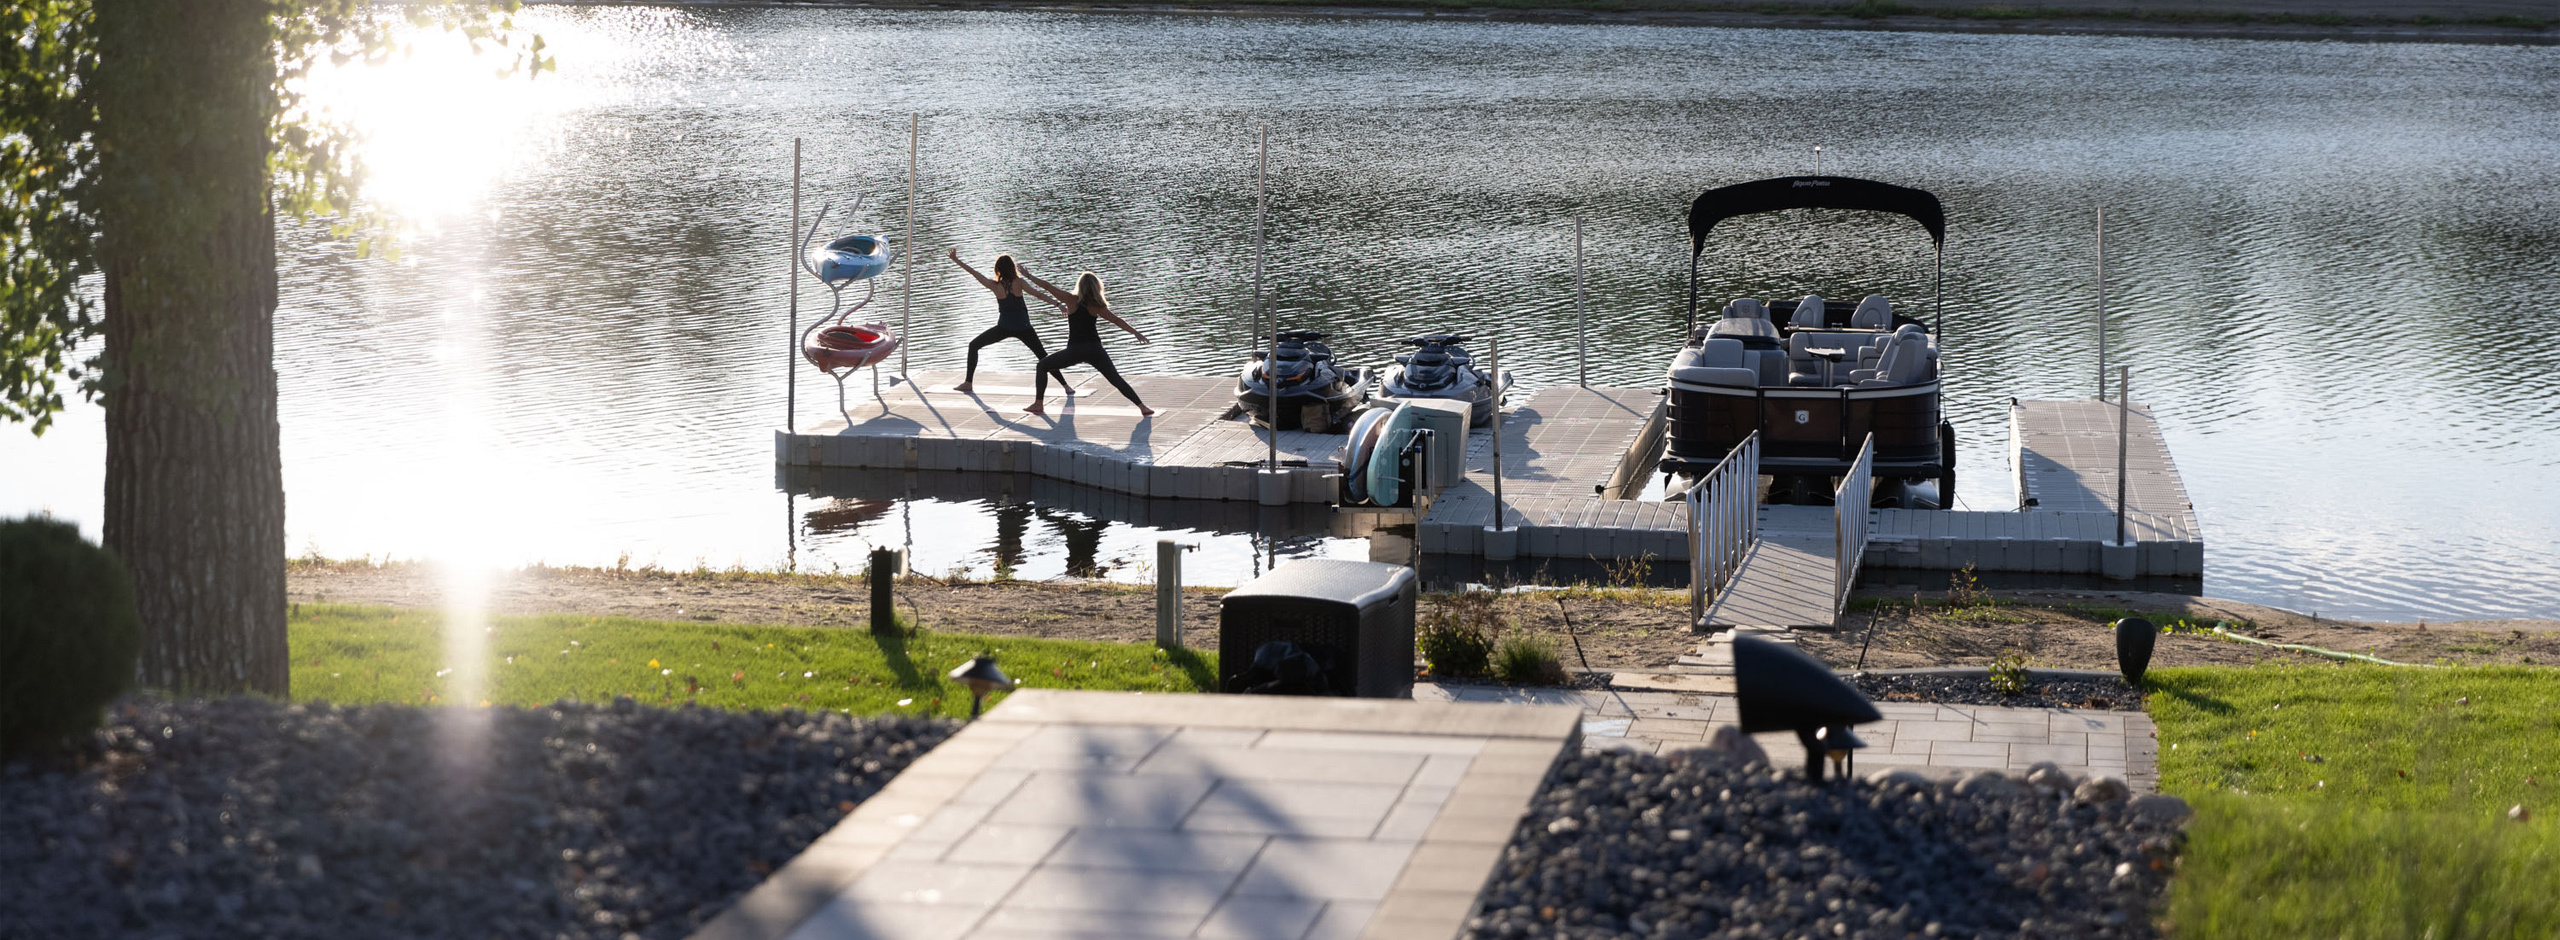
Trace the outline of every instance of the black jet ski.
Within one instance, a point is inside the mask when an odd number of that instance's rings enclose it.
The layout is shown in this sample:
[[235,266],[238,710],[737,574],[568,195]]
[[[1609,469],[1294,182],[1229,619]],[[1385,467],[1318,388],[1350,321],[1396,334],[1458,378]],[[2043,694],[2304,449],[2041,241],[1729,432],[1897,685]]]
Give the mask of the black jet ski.
[[1434,398],[1469,402],[1473,407],[1471,427],[1489,426],[1512,380],[1508,373],[1500,376],[1474,366],[1471,355],[1458,345],[1471,339],[1459,334],[1441,333],[1416,336],[1405,341],[1416,348],[1413,352],[1393,357],[1396,365],[1387,370],[1379,398],[1388,400]]
[[[1279,390],[1277,417],[1278,429],[1330,433],[1346,429],[1353,414],[1365,401],[1369,374],[1363,369],[1344,370],[1334,362],[1330,349],[1322,342],[1324,334],[1315,331],[1293,330],[1278,333],[1276,368]],[[1270,353],[1257,350],[1243,368],[1236,392],[1237,403],[1255,425],[1267,427],[1272,419],[1263,361]]]

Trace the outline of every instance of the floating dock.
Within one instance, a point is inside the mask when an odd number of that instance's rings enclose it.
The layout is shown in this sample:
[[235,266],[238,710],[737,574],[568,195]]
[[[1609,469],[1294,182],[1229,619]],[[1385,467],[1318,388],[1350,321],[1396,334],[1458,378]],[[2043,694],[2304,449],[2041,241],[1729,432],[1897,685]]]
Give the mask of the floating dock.
[[[884,388],[880,399],[855,391],[843,418],[774,434],[778,477],[814,483],[847,469],[1028,476],[1140,499],[1316,507],[1332,503],[1343,436],[1285,431],[1276,436],[1282,468],[1266,472],[1272,433],[1236,418],[1230,376],[1135,375],[1128,380],[1159,413],[1148,418],[1098,379],[1081,381],[1072,400],[1051,395],[1047,417],[1022,414],[1032,389],[1029,374],[984,372],[972,393],[953,392],[957,373],[927,372]],[[2203,573],[2203,535],[2150,410],[2100,401],[2013,401],[2008,416],[2018,506],[2004,511],[1868,509],[1864,568],[2190,578]],[[1629,499],[1643,488],[1662,436],[1662,399],[1657,390],[1558,386],[1515,397],[1499,421],[1501,500],[1494,496],[1496,428],[1471,432],[1465,476],[1410,513],[1416,549],[1425,556],[1481,557],[1495,547],[1523,561],[1686,561],[1689,553],[1685,503]],[[1701,626],[1827,627],[1836,615],[1834,511],[1829,507],[1764,506],[1759,516],[1760,540],[1733,583],[1721,592]],[[2117,420],[2125,418],[2125,545],[2116,543]],[[1159,511],[1129,507],[1111,514],[1175,526],[1190,512],[1174,504]],[[1367,522],[1325,527],[1339,533],[1368,531],[1382,513],[1347,509]],[[1498,510],[1501,526],[1518,534],[1487,539]],[[1236,512],[1212,512],[1229,525],[1244,521]]]
[[1029,474],[1117,493],[1159,499],[1246,501],[1271,505],[1332,503],[1341,436],[1287,431],[1279,432],[1280,482],[1266,495],[1261,475],[1269,452],[1269,432],[1228,417],[1233,411],[1233,377],[1148,375],[1123,376],[1158,414],[1148,418],[1099,378],[1082,379],[1070,399],[1051,389],[1046,416],[1024,414],[1034,389],[1031,374],[981,371],[971,393],[954,392],[960,372],[922,372],[883,388],[878,400],[856,386],[841,417],[808,428],[775,431],[776,463],[799,468],[835,467]]

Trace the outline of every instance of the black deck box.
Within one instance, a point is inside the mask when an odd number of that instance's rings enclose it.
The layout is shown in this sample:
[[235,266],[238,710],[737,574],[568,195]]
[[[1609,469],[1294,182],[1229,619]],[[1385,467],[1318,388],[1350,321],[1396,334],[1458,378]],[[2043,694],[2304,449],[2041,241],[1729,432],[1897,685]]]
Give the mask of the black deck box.
[[1326,559],[1302,559],[1275,568],[1272,572],[1226,594],[1221,605],[1219,648],[1220,689],[1235,690],[1235,680],[1250,669],[1256,648],[1276,639],[1293,642],[1317,657],[1332,695],[1410,699],[1414,672],[1418,581],[1412,568],[1392,564]]

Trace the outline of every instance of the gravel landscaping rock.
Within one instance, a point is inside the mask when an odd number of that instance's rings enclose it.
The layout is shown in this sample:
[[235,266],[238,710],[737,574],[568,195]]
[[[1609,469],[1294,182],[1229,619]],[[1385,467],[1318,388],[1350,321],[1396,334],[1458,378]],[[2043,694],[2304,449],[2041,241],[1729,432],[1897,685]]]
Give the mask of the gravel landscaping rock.
[[186,704],[139,698],[118,704],[75,768],[12,763],[0,769],[0,937],[682,937],[793,856],[957,726],[951,722],[788,711],[769,713],[566,703],[528,709],[302,705],[238,698]]
[[1810,785],[1800,775],[1697,750],[1672,758],[1616,752],[1569,756],[1533,803],[1467,928],[1470,938],[2146,937],[2183,836],[2167,807],[2137,813],[2120,788],[2054,779],[2032,785],[1985,771],[1952,786],[1904,772],[1878,772],[1867,781]]
[[1871,700],[2022,707],[2051,707],[2143,711],[2145,694],[2117,677],[2093,678],[2061,678],[2030,676],[2023,694],[2006,695],[1993,688],[1988,674],[1897,674],[1893,675],[1853,674],[1849,678]]

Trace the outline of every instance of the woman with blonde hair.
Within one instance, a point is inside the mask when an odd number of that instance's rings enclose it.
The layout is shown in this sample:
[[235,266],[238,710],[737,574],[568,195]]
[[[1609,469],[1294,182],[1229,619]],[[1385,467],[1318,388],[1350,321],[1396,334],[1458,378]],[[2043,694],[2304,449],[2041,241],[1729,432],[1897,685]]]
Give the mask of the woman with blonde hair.
[[1142,416],[1153,414],[1114,367],[1099,337],[1097,319],[1106,319],[1144,343],[1152,342],[1110,309],[1100,277],[1088,271],[1079,275],[1075,291],[1071,294],[1017,265],[1017,270],[1049,302],[1065,311],[1069,326],[1069,339],[1063,350],[1040,360],[1033,402],[1025,412],[1044,416],[1045,393],[1048,376],[1069,365],[1089,365],[1095,369],[1138,408]]
[[1009,254],[999,254],[993,263],[993,279],[983,275],[960,258],[956,249],[947,249],[950,260],[959,265],[996,297],[999,314],[998,323],[969,342],[964,380],[953,390],[964,393],[971,392],[980,351],[983,347],[1008,339],[1017,339],[1028,347],[1036,362],[1049,356],[1030,319],[1016,263]]

